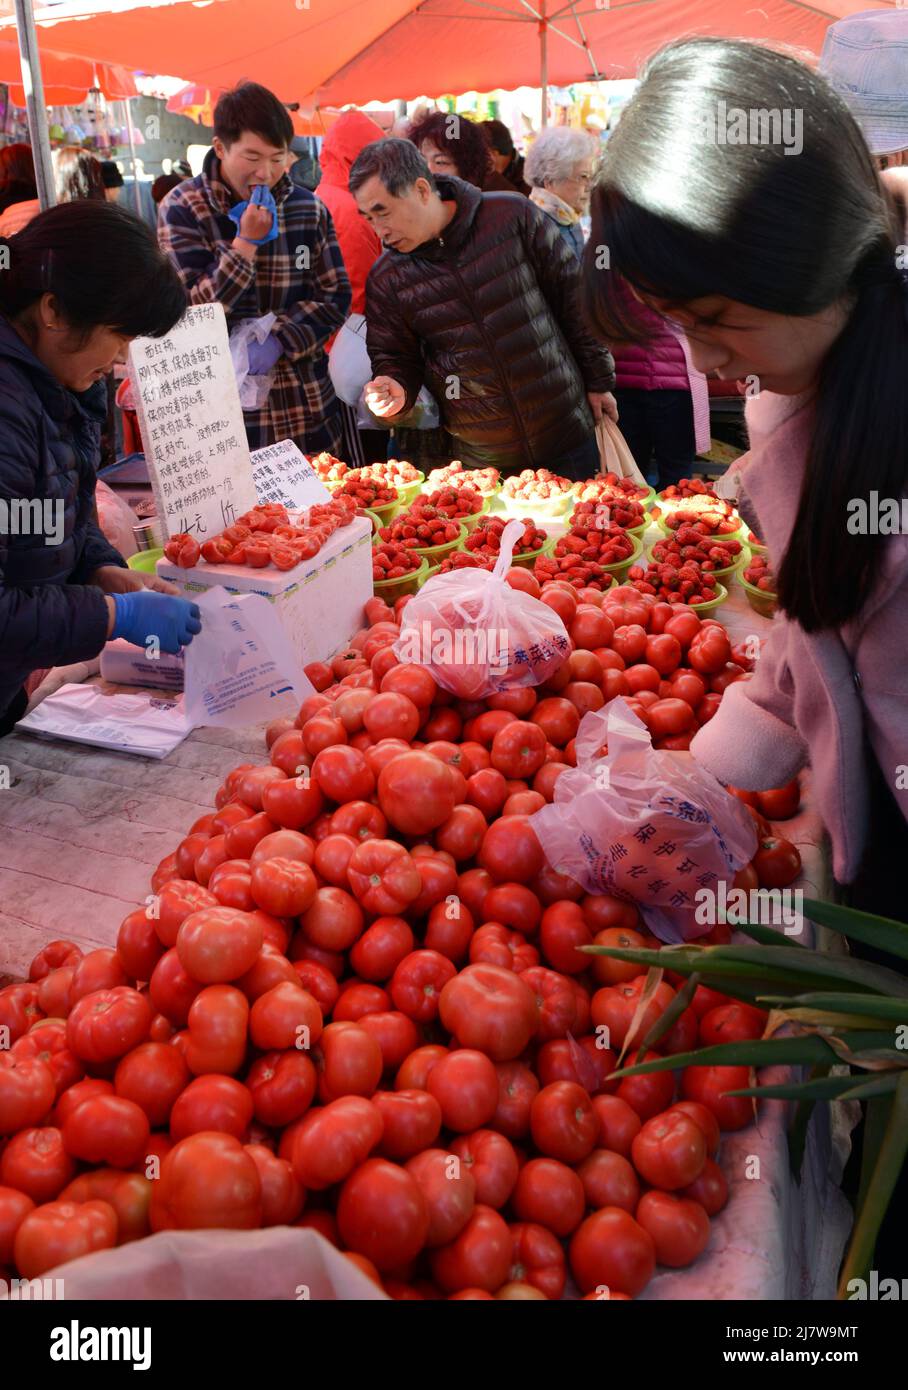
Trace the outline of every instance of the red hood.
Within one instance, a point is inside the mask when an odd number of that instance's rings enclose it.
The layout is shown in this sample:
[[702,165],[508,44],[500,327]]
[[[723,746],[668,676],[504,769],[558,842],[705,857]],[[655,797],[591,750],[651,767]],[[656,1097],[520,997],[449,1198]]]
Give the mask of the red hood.
[[384,130],[364,112],[350,111],[341,115],[325,136],[319,158],[323,182],[347,189],[352,164],[365,146],[384,137]]

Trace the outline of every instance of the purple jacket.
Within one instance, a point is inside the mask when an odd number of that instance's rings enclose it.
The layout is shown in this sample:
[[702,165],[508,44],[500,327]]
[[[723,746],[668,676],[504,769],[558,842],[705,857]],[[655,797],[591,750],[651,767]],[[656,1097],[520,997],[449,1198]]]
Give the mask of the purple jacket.
[[616,384],[618,389],[666,390],[690,390],[690,384],[684,351],[677,337],[670,331],[661,317],[652,310],[635,300],[623,283],[619,281],[624,304],[652,333],[646,344],[612,346],[616,371]]
[[[865,734],[884,776],[908,820],[908,790],[900,789],[897,771],[908,759],[908,534],[879,538],[886,552],[880,581],[858,619],[840,629],[809,634],[779,613],[751,680],[729,686],[716,716],[698,731],[690,752],[721,781],[761,791],[784,784],[809,760],[812,768],[812,793],[832,842],[834,875],[843,884],[855,878],[866,842],[869,808]],[[746,404],[752,450],[737,464],[743,471],[738,501],[777,561],[786,550],[798,503],[813,415],[809,397],[783,397],[765,391]]]

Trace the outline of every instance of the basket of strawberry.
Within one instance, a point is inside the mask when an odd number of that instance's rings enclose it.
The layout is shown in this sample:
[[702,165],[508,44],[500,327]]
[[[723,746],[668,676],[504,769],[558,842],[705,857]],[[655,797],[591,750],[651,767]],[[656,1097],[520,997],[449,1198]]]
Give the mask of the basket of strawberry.
[[593,588],[605,591],[618,584],[616,576],[596,560],[583,560],[578,554],[566,553],[559,556],[552,554],[543,554],[535,560],[533,572],[536,579],[541,585],[552,580],[570,583],[575,589]]
[[763,616],[770,617],[774,614],[777,605],[776,578],[765,555],[751,555],[739,576],[739,580],[752,609]]
[[526,469],[505,478],[501,488],[501,499],[509,515],[521,514],[529,510],[546,515],[558,515],[565,510],[573,496],[573,482],[542,467],[536,470]]
[[404,506],[409,505],[419,492],[425,480],[425,475],[406,460],[389,459],[384,461],[376,462],[351,471],[352,476],[363,481],[376,482],[397,490],[399,504]]
[[729,505],[718,499],[717,504],[703,507],[698,510],[689,510],[685,506],[658,520],[659,529],[667,536],[677,532],[682,527],[697,527],[701,535],[722,538],[733,537],[739,541],[743,539],[744,529],[741,519],[725,508]]
[[743,555],[743,548],[740,541],[732,537],[715,537],[705,534],[698,524],[680,526],[665,539],[657,541],[653,546],[649,558],[655,561],[678,565],[686,561],[692,561],[698,564],[702,570],[721,578],[733,573],[740,563]]
[[469,568],[490,570],[494,568],[495,560],[491,557],[461,550],[457,550],[444,557],[441,561],[430,567],[421,582],[424,583],[435,576]]
[[620,582],[642,551],[642,543],[638,537],[630,535],[624,528],[611,524],[604,527],[597,524],[597,517],[591,517],[593,524],[587,525],[572,524],[571,529],[556,541],[553,551],[555,558],[575,557],[582,562],[595,562]]
[[577,501],[569,519],[571,527],[607,529],[611,526],[616,526],[635,535],[642,536],[649,523],[649,518],[641,503],[634,499],[621,499],[605,496],[600,498]]
[[358,477],[359,470],[352,470],[337,489],[337,495],[351,498],[356,506],[363,507],[376,512],[383,525],[389,521],[400,505],[399,493],[395,487],[375,479]]
[[483,513],[488,511],[491,500],[485,499],[473,488],[457,488],[446,486],[428,493],[424,492],[415,498],[410,507],[411,514],[423,508],[432,508],[441,516],[465,525],[472,530]]
[[711,611],[719,606],[727,596],[727,590],[716,578],[713,573],[703,571],[695,561],[684,561],[679,565],[654,561],[645,566],[633,565],[628,572],[628,582],[641,593],[652,595],[660,602],[686,604],[700,613]]
[[413,550],[402,546],[395,542],[384,542],[373,548],[372,556],[374,593],[390,601],[402,596],[415,593],[429,569],[428,561]]
[[323,451],[312,458],[310,461],[319,479],[329,487],[340,483],[351,470],[347,464],[327,452]]
[[434,488],[451,486],[455,488],[468,487],[478,492],[485,498],[491,498],[500,488],[500,475],[498,470],[491,466],[481,468],[465,467],[460,460],[452,460],[449,465],[434,469],[428,475],[428,484]]
[[381,528],[378,534],[382,542],[389,542],[414,551],[433,563],[460,545],[468,532],[463,525],[438,513],[434,507],[428,505],[418,508],[412,507],[407,511],[399,514],[389,523]]
[[656,496],[654,489],[644,484],[637,484],[630,478],[623,478],[613,472],[608,472],[574,483],[574,492],[578,501],[587,501],[638,502],[645,508],[651,506]]
[[[495,561],[500,551],[501,537],[509,520],[501,517],[483,516],[474,530],[464,540],[464,550]],[[524,523],[524,533],[518,540],[513,551],[512,564],[527,567],[531,566],[536,558],[542,554],[547,542],[547,533],[537,527],[531,518],[520,518]]]

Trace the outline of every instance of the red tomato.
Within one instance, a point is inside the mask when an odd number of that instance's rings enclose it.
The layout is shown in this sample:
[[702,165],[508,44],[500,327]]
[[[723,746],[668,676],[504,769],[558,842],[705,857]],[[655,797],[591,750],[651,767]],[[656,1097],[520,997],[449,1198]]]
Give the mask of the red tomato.
[[118,1168],[129,1168],[145,1154],[150,1131],[148,1119],[144,1111],[133,1102],[119,1096],[103,1095],[85,1101],[65,1119],[62,1125],[62,1138],[65,1149],[72,1157],[96,1164],[101,1163]]
[[422,835],[444,824],[451,814],[458,799],[457,780],[439,759],[426,752],[409,752],[394,758],[383,768],[378,777],[378,799],[383,812],[394,827],[405,834]]
[[412,1020],[397,1011],[389,1010],[364,1014],[359,1021],[360,1026],[377,1041],[381,1050],[384,1071],[396,1071],[414,1050],[419,1048],[420,1034]]
[[548,740],[542,728],[537,724],[515,719],[497,732],[494,737],[491,748],[492,765],[507,778],[529,778],[543,765]]
[[179,1096],[172,1107],[170,1121],[170,1133],[175,1142],[205,1131],[214,1131],[243,1139],[253,1116],[253,1099],[247,1087],[229,1075],[196,1076]]
[[512,1241],[509,1229],[502,1217],[491,1208],[482,1204],[477,1204],[459,1235],[448,1245],[432,1252],[431,1263],[433,1278],[440,1287],[448,1292],[471,1288],[494,1292],[506,1282],[512,1258]]
[[54,1104],[56,1086],[51,1068],[36,1058],[24,1057],[5,1050],[0,1052],[0,1136],[15,1133],[19,1130],[39,1125]]
[[174,1102],[189,1083],[191,1074],[179,1048],[160,1042],[146,1042],[135,1048],[120,1060],[114,1078],[114,1088],[117,1095],[138,1105],[145,1113],[152,1128],[167,1127]]
[[427,1045],[418,1048],[407,1056],[400,1068],[395,1079],[395,1090],[410,1089],[425,1090],[429,1073],[440,1060],[448,1055],[448,1048],[438,1045]]
[[640,1185],[633,1167],[627,1158],[618,1153],[602,1148],[596,1148],[578,1165],[577,1172],[583,1184],[587,1205],[595,1209],[606,1207],[618,1207],[634,1215],[640,1198]]
[[11,1265],[13,1258],[13,1249],[16,1232],[27,1214],[34,1209],[35,1203],[24,1192],[5,1186],[0,1186],[0,1266]]
[[452,1154],[442,1149],[424,1148],[405,1163],[406,1170],[414,1179],[421,1190],[429,1211],[429,1225],[425,1240],[426,1247],[430,1249],[449,1245],[465,1227],[474,1209],[476,1197],[476,1184],[471,1171]]
[[376,919],[353,945],[349,957],[351,966],[362,979],[375,982],[384,982],[390,978],[401,961],[414,949],[414,938],[411,928],[400,916],[381,916]]
[[392,999],[397,1009],[416,1022],[425,1023],[432,1021],[438,1015],[441,995],[456,973],[456,968],[448,958],[433,950],[416,950],[404,959],[395,970],[389,987]]
[[305,1200],[305,1192],[295,1177],[289,1163],[276,1155],[263,1145],[251,1144],[245,1146],[245,1152],[253,1160],[258,1171],[261,1184],[262,1210],[261,1223],[262,1227],[294,1224],[301,1214]]
[[467,967],[443,986],[439,1003],[441,1021],[447,1030],[455,1035],[462,1046],[476,1048],[495,1061],[507,1061],[519,1055],[532,1037],[537,1025],[537,1005],[532,990],[511,971],[490,964],[476,964]]
[[159,1179],[153,1183],[150,1222],[153,1231],[173,1229],[252,1229],[260,1226],[262,1218],[262,1184],[256,1161],[233,1136],[221,1133],[197,1133],[179,1141],[164,1159]]
[[[624,1078],[618,1085],[617,1095],[628,1103],[644,1121],[658,1115],[670,1105],[674,1097],[674,1079],[670,1070]],[[623,1064],[628,1067],[638,1062],[657,1060],[657,1054],[652,1052],[644,1053],[634,1052],[627,1055]]]
[[578,1164],[592,1151],[598,1134],[599,1124],[588,1093],[581,1085],[570,1081],[556,1081],[542,1089],[533,1101],[530,1116],[531,1133],[535,1145],[543,1154],[569,1164]]
[[647,1120],[632,1142],[632,1159],[637,1170],[651,1186],[670,1191],[687,1186],[694,1181],[704,1167],[707,1154],[706,1139],[702,1130],[691,1117],[679,1111],[673,1110]]
[[570,1032],[583,1032],[582,1021],[578,1014],[579,996],[570,977],[540,966],[535,966],[521,973],[519,979],[533,991],[538,1012],[536,1035],[541,1042],[564,1037]]
[[29,970],[29,982],[38,983],[53,970],[67,966],[75,967],[83,954],[80,947],[68,939],[53,940],[33,957]]
[[[646,1035],[675,997],[675,991],[663,981],[652,993],[636,1024],[634,1020],[640,1002],[646,975],[638,975],[627,983],[604,987],[595,993],[591,1001],[592,1020],[596,1027],[607,1028],[607,1042],[609,1047],[622,1047],[628,1041],[632,1044]],[[630,1035],[632,1026],[635,1031]]]
[[137,909],[126,917],[120,926],[117,938],[117,955],[124,969],[136,980],[149,980],[154,967],[164,950],[156,929],[156,921],[143,909]]
[[402,845],[392,840],[365,840],[356,846],[347,865],[347,875],[350,887],[366,912],[380,915],[395,914],[402,911],[420,895],[422,882],[417,864]]
[[493,1064],[484,1053],[468,1048],[460,1048],[442,1059],[433,1067],[427,1079],[427,1090],[440,1104],[444,1127],[462,1133],[478,1129],[487,1123],[494,1115],[498,1104],[498,1077]]
[[190,1070],[196,1076],[206,1073],[234,1073],[242,1067],[246,1053],[249,1006],[247,998],[240,990],[228,985],[214,985],[203,988],[193,1001],[188,1014],[188,1036],[186,1044],[186,1060]]
[[[57,1100],[68,1087],[82,1078],[86,1069],[68,1045],[65,1022],[49,1020],[39,1027],[33,1029],[13,1045],[12,1051],[15,1056],[21,1058],[36,1058],[48,1066],[54,1078]],[[42,983],[51,977],[56,972],[51,972]]]
[[355,980],[349,980],[342,986],[340,996],[333,1012],[333,1021],[358,1021],[372,1013],[384,1012],[389,1009],[391,1001],[387,992],[378,986]]
[[[207,908],[190,914],[182,923],[178,931],[176,947],[180,961],[190,978],[202,984],[221,983],[237,979],[251,969],[262,947],[263,931],[261,923],[251,914],[226,908]],[[313,877],[305,865],[299,865],[301,869]],[[269,863],[279,864],[286,861],[274,860]]]
[[424,1247],[429,1227],[429,1208],[418,1182],[406,1169],[379,1157],[366,1160],[345,1182],[341,1190],[337,1207],[338,1231],[345,1245],[370,1259],[379,1270],[388,1271],[401,1267],[417,1256]]
[[[473,858],[481,845],[487,829],[486,817],[476,805],[468,804],[456,805],[446,821],[436,829],[434,836],[435,845],[438,849],[451,854],[457,862]],[[481,777],[487,774],[484,772],[476,775]],[[491,774],[492,768],[485,771]]]
[[598,932],[619,927],[630,931],[640,926],[638,909],[632,904],[608,894],[599,895],[588,895],[581,901],[581,908],[592,932]]
[[531,823],[531,818],[523,815],[510,815],[494,821],[489,827],[478,855],[479,866],[488,870],[496,881],[531,882],[542,869],[544,861],[542,849]]
[[749,1069],[745,1066],[691,1066],[684,1069],[682,1080],[683,1098],[702,1102],[715,1116],[722,1131],[732,1131],[747,1127],[754,1119],[754,1104],[751,1098],[728,1095],[727,1092],[746,1088],[751,1084]]
[[69,994],[69,1004],[70,1010],[84,996],[99,990],[105,990],[128,984],[126,975],[115,950],[103,948],[90,952],[82,957],[75,967]]
[[547,1298],[555,1300],[562,1298],[566,1282],[566,1259],[560,1243],[549,1230],[538,1224],[521,1222],[510,1225],[512,1244],[512,1261],[508,1279],[513,1282],[525,1283],[541,1292]]
[[645,721],[655,741],[680,735],[691,729],[694,724],[694,713],[689,704],[681,698],[667,697],[656,701],[645,711]]
[[75,1164],[64,1146],[61,1131],[53,1127],[24,1129],[11,1138],[0,1156],[0,1182],[7,1188],[13,1188],[25,1193],[36,1203],[53,1201],[71,1180],[75,1172]]
[[795,815],[800,806],[800,789],[798,779],[796,778],[784,786],[774,789],[755,793],[758,808],[768,820],[777,821],[788,819]]
[[304,1117],[294,1135],[290,1158],[295,1175],[305,1189],[322,1190],[341,1182],[362,1164],[381,1139],[383,1125],[381,1116],[375,1105],[365,1098],[354,1096],[345,1096],[326,1105],[309,1111]]
[[540,1088],[540,1083],[529,1067],[518,1061],[496,1063],[498,1081],[498,1102],[494,1114],[488,1123],[489,1127],[511,1139],[521,1139],[529,1134],[531,1106]]
[[731,644],[727,634],[720,626],[702,626],[691,640],[687,656],[688,664],[700,673],[712,676],[721,670],[731,658]]
[[382,1117],[383,1127],[380,1151],[385,1158],[403,1161],[431,1146],[437,1138],[442,1124],[442,1110],[436,1097],[422,1090],[376,1091],[373,1102]]
[[149,1218],[152,1182],[142,1173],[121,1171],[110,1167],[84,1173],[70,1182],[60,1195],[60,1201],[79,1203],[98,1200],[108,1203],[115,1211],[117,1218],[117,1246],[146,1236],[150,1233]]
[[579,725],[580,716],[574,704],[568,699],[558,696],[551,696],[539,702],[532,711],[530,721],[541,729],[547,742],[562,749],[576,735]]
[[728,1196],[728,1185],[721,1168],[712,1158],[708,1158],[700,1176],[687,1188],[683,1189],[678,1195],[700,1204],[709,1216],[714,1216],[725,1206]]
[[317,1073],[312,1061],[302,1052],[290,1050],[285,1052],[269,1052],[255,1062],[249,1071],[246,1083],[252,1096],[255,1118],[262,1124],[272,1128],[283,1128],[301,1117],[308,1109],[314,1097],[317,1085]]
[[530,1159],[520,1170],[513,1193],[512,1204],[519,1221],[538,1223],[561,1238],[568,1236],[581,1224],[585,1209],[585,1195],[582,1181],[572,1169],[559,1161],[548,1158]]
[[578,1285],[584,1293],[612,1289],[634,1297],[642,1291],[655,1271],[655,1244],[650,1234],[625,1211],[617,1207],[605,1207],[586,1219],[573,1235],[569,1250],[571,1270]]
[[700,1019],[700,1041],[703,1046],[717,1045],[721,1043],[757,1040],[763,1037],[767,1016],[761,1011],[745,1003],[734,1002],[712,1009]]
[[770,836],[761,840],[752,862],[758,876],[760,885],[765,888],[783,888],[789,886],[801,873],[801,856],[795,845],[780,837]]
[[337,887],[320,887],[316,892],[310,906],[301,916],[301,925],[306,940],[312,945],[326,951],[341,952],[348,949],[362,933],[364,925],[364,916],[361,908],[352,895]]
[[384,1067],[380,1045],[370,1033],[355,1023],[340,1022],[330,1024],[322,1034],[315,1058],[319,1071],[319,1097],[325,1103],[345,1096],[371,1096],[378,1087]]
[[595,1036],[576,1040],[572,1037],[548,1041],[539,1048],[536,1060],[536,1070],[543,1085],[547,1086],[557,1081],[568,1081],[579,1085],[592,1096],[604,1087],[616,1061],[615,1053],[609,1049],[598,1048]]
[[692,1264],[707,1246],[710,1230],[708,1214],[698,1202],[663,1191],[648,1191],[640,1200],[636,1215],[637,1222],[652,1236],[658,1263],[673,1268],[681,1268]]
[[[613,985],[626,984],[638,976],[646,974],[647,966],[606,956],[593,956],[592,961],[592,970],[595,978],[601,985]],[[638,932],[624,927],[612,927],[599,932],[592,939],[592,944],[618,949],[640,949],[646,946],[645,938]]]
[[592,944],[593,940],[581,908],[575,903],[563,901],[549,906],[542,917],[540,933],[540,944],[543,955],[554,970],[567,974],[580,974],[589,966],[591,957],[580,953],[578,948]]
[[698,1102],[687,1100],[682,1100],[674,1104],[666,1114],[677,1112],[685,1114],[700,1128],[706,1141],[707,1155],[714,1155],[718,1153],[720,1141],[720,1132],[718,1123],[714,1114],[704,1105]]
[[529,936],[534,934],[539,924],[541,913],[538,899],[530,889],[519,883],[503,883],[495,886],[488,892],[483,903],[482,915],[488,922],[497,923]]
[[72,1202],[56,1201],[36,1207],[25,1215],[16,1232],[13,1249],[15,1263],[21,1277],[31,1279],[39,1277],[56,1266],[98,1250],[112,1248],[117,1242],[117,1217],[114,1208],[105,1201]]

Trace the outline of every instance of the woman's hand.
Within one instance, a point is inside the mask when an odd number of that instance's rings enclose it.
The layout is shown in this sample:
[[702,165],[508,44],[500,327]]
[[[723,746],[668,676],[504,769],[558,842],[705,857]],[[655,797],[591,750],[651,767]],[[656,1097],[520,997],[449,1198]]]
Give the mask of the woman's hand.
[[126,593],[147,589],[164,594],[176,596],[180,595],[180,589],[170,582],[164,580],[153,574],[134,571],[120,566],[109,565],[100,567],[90,576],[89,582],[107,594]]

